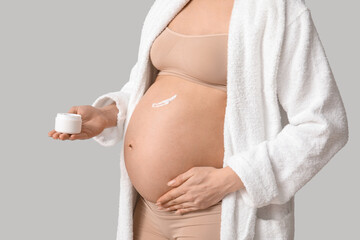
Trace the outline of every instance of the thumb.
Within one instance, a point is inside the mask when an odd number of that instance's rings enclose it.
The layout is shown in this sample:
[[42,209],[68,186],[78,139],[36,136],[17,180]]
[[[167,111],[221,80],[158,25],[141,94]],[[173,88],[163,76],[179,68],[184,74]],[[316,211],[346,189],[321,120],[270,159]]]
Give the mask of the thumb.
[[78,110],[78,106],[72,106],[68,112],[69,113],[77,114]]

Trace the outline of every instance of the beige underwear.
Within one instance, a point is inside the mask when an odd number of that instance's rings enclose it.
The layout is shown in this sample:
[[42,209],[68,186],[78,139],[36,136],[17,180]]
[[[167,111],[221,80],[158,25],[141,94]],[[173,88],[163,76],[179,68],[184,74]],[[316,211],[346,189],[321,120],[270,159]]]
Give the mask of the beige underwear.
[[145,199],[140,195],[134,210],[133,239],[136,240],[187,240],[191,239],[202,240],[220,240],[221,215],[222,201],[219,202],[208,208],[185,213],[182,215],[177,215],[172,211],[159,210],[155,204]]
[[152,63],[159,71],[158,75],[174,75],[193,82],[226,91],[227,77],[227,47],[228,35],[227,33],[196,35],[188,35],[179,33],[172,30],[167,26],[164,31],[156,38],[151,47],[150,54],[150,58]]

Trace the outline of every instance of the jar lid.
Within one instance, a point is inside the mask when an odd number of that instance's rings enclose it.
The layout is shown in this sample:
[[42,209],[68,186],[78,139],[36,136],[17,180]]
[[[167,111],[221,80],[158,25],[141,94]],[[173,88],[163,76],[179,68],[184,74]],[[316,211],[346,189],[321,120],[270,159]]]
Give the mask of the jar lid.
[[68,119],[71,120],[81,120],[81,116],[80,114],[66,113],[57,113],[57,117],[62,118]]

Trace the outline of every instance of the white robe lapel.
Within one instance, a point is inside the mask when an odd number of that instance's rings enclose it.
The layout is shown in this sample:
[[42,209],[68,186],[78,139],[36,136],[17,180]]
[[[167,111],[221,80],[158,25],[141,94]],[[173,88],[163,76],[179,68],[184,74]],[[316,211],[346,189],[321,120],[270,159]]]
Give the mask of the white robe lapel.
[[[274,136],[278,131],[272,132],[265,128],[268,119],[277,115],[278,109],[273,109],[275,112],[266,112],[267,105],[272,106],[276,103],[276,72],[285,29],[285,4],[283,0],[235,0],[235,4],[229,32],[228,59],[228,91],[227,108],[226,113],[229,115],[227,119],[230,127],[229,131],[233,144],[234,153],[245,150],[252,145],[262,141],[270,135]],[[274,122],[278,122],[278,119],[273,119]]]

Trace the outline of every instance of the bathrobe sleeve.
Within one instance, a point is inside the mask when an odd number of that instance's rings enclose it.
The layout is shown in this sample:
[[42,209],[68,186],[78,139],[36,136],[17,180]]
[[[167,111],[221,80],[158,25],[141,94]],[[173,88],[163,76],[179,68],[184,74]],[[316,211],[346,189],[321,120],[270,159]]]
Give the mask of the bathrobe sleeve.
[[277,84],[278,98],[280,104],[286,112],[289,122],[273,139],[261,142],[242,152],[236,153],[226,160],[228,166],[232,168],[243,182],[245,187],[239,190],[246,204],[256,207],[260,207],[270,204],[283,204],[290,200],[295,194],[300,189],[320,171],[324,166],[348,141],[348,124],[345,110],[340,93],[331,70],[322,44],[312,19],[310,10],[306,9],[286,29],[282,53],[279,64]]
[[117,107],[119,111],[117,115],[117,126],[106,128],[98,135],[92,138],[101,145],[107,147],[112,146],[121,141],[122,139],[124,129],[124,125],[126,117],[129,99],[131,94],[133,90],[133,82],[132,80],[137,70],[137,62],[132,68],[130,74],[130,79],[119,91],[106,93],[98,97],[92,104],[93,108],[94,107],[100,108],[115,102]]

